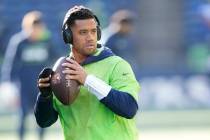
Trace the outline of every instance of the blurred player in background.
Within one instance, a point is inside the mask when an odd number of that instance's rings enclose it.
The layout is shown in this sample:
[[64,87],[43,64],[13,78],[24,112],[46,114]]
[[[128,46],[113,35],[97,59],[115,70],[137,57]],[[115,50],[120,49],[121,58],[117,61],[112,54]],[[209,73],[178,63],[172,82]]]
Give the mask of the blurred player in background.
[[7,31],[8,26],[6,26],[6,22],[0,17],[0,22],[1,20],[0,25],[0,67],[1,67],[4,55],[5,47],[4,43],[5,41],[5,35]]
[[[19,134],[20,140],[22,140],[26,131],[25,126],[26,116],[33,110],[34,104],[36,100],[37,90],[37,76],[40,71],[43,67],[43,66],[50,65],[51,61],[56,58],[56,54],[52,45],[51,40],[51,35],[49,31],[46,27],[43,21],[42,17],[42,13],[38,11],[30,11],[23,17],[22,24],[22,30],[11,37],[7,48],[2,66],[1,73],[1,82],[18,80],[20,84],[20,110],[21,108],[20,119]],[[40,140],[43,139],[43,129],[39,129],[39,136]]]
[[132,36],[133,34],[134,28],[134,24],[136,20],[135,14],[129,10],[125,9],[122,9],[117,11],[112,15],[111,20],[111,21],[108,27],[101,32],[106,35],[103,36],[102,34],[102,43],[104,43],[106,47],[107,46],[117,55],[128,61],[131,65],[132,66],[135,73],[136,75],[138,72],[138,65],[137,61],[138,53],[137,55],[138,50],[136,42]]
[[[64,133],[65,140],[113,140],[111,139],[120,140],[137,140],[138,136],[138,132],[134,119],[138,109],[137,99],[140,87],[129,64],[123,59],[113,54],[111,50],[97,43],[101,36],[100,23],[95,14],[89,9],[83,6],[75,6],[68,11],[65,16],[62,29],[63,33],[64,43],[71,45],[71,52],[67,59],[68,63],[63,63],[62,66],[66,68],[63,72],[66,76],[67,80],[72,79],[77,81],[81,84],[78,96],[72,105],[64,105],[52,94],[52,90],[49,83],[52,70],[45,69],[39,74],[38,86],[40,90],[40,94],[38,96],[35,108],[35,114],[37,122],[41,127],[48,127],[55,123],[59,117]],[[74,60],[69,58],[74,57]]]

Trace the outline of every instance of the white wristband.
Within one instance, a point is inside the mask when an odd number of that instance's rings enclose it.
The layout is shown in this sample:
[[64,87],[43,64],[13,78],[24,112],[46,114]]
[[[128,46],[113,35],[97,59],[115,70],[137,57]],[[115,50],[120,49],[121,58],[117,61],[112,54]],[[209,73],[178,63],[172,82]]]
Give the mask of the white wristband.
[[96,77],[93,75],[88,75],[85,81],[84,86],[87,87],[88,91],[95,95],[99,100],[100,100],[105,97],[107,96],[110,91],[112,87],[100,79]]

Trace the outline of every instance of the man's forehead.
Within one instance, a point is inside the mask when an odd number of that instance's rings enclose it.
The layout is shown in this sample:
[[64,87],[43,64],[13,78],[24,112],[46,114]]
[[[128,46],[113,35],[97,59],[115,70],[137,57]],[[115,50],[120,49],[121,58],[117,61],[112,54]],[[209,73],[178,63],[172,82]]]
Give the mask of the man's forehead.
[[92,26],[94,27],[98,25],[97,24],[94,18],[90,18],[92,19],[79,19],[75,20],[75,25],[74,23],[73,27],[79,27]]

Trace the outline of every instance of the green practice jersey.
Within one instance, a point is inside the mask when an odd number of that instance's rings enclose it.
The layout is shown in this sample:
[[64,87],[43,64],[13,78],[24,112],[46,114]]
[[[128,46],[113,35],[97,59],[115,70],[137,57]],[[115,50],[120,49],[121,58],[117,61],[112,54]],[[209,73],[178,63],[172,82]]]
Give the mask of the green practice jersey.
[[[95,95],[89,92],[86,87],[82,86],[81,85],[79,94],[76,100],[72,104],[68,106],[64,105],[60,102],[54,96],[54,109],[58,112],[61,124],[63,128],[64,132],[64,136],[66,140],[137,140],[138,131],[137,131],[135,123],[135,117],[132,119],[127,119],[122,117],[118,115],[113,112],[97,99]],[[121,58],[117,56],[110,56],[101,60],[91,63],[83,65],[87,73],[95,76],[102,80],[108,84],[114,89],[126,92],[132,95],[137,101],[140,88],[139,84],[136,79],[130,65],[126,61]]]

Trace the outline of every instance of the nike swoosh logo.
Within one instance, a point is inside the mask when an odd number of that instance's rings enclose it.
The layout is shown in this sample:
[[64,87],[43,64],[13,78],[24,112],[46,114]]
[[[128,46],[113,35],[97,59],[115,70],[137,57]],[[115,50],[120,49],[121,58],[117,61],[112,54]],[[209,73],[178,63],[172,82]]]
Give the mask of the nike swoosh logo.
[[124,73],[121,75],[125,76],[129,74],[130,73]]

